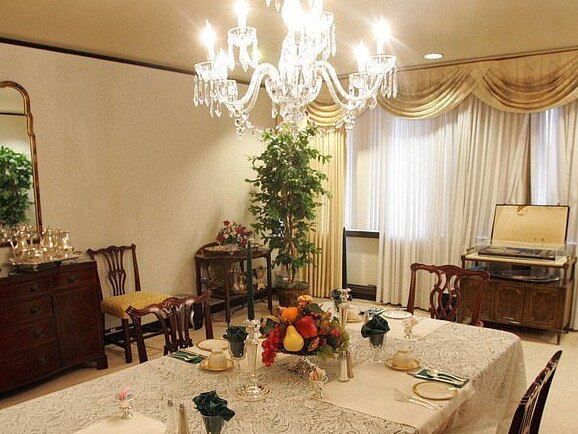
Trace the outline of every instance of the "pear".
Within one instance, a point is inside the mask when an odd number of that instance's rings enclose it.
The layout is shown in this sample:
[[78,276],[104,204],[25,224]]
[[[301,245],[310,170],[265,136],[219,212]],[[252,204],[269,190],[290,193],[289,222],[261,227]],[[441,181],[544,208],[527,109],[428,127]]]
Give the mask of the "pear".
[[287,328],[285,337],[283,341],[283,345],[286,351],[293,352],[297,352],[301,350],[304,346],[304,340],[302,336],[298,333],[294,326],[290,325]]

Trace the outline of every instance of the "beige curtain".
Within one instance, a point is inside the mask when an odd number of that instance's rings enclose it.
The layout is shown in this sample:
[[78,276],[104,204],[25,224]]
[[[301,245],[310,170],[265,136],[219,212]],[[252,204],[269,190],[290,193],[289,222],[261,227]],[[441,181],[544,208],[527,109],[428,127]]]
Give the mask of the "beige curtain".
[[561,53],[554,53],[521,57],[512,59],[485,61],[466,64],[407,70],[398,73],[398,96],[392,99],[379,98],[380,105],[391,113],[401,117],[417,119],[426,118],[439,115],[452,109],[471,94],[491,107],[508,112],[535,112],[566,104],[578,98],[578,50]]
[[[484,61],[471,63],[400,71],[398,75],[398,96],[393,99],[379,98],[380,107],[397,116],[412,119],[423,119],[438,116],[454,109],[468,97],[472,96],[490,106],[501,111],[519,113],[538,112],[578,100],[578,49],[565,52],[534,55],[509,59]],[[318,137],[315,142],[319,149],[333,156],[331,163],[322,168],[329,178],[327,188],[333,193],[333,199],[325,202],[318,212],[318,231],[311,235],[323,252],[316,260],[317,267],[309,267],[304,272],[316,296],[327,296],[332,288],[340,287],[341,265],[341,232],[343,221],[345,165],[345,131],[340,130]],[[310,118],[323,127],[332,126],[344,113],[336,104],[321,104],[328,101],[327,96],[321,96],[318,103],[310,104],[308,108]]]
[[[315,164],[316,168],[322,170],[327,176],[326,189],[330,191],[332,196],[323,198],[321,207],[317,210],[316,231],[310,234],[310,238],[321,251],[315,258],[315,262],[304,269],[304,279],[309,282],[314,296],[321,297],[328,297],[332,289],[341,287],[342,255],[341,234],[343,226],[344,189],[345,179],[345,133],[343,129],[326,131],[315,138],[314,145],[322,154],[331,155],[331,161],[325,165]],[[341,113],[337,105],[328,105],[312,104],[309,108],[309,117],[322,127],[331,125],[335,117]]]

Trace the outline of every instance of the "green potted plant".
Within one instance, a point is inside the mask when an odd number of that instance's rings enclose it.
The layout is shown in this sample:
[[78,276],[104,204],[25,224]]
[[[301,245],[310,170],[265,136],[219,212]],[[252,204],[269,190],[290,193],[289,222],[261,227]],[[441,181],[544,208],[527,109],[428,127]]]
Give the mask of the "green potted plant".
[[6,146],[0,146],[0,221],[9,226],[13,226],[19,223],[26,222],[26,211],[31,203],[28,196],[32,183],[32,164],[29,158],[25,154],[16,152]]
[[284,276],[277,284],[280,304],[285,307],[295,303],[298,295],[308,292],[308,283],[296,281],[298,270],[311,262],[313,255],[320,251],[308,238],[308,233],[314,229],[314,224],[319,198],[330,193],[322,186],[327,175],[311,166],[313,160],[325,164],[331,157],[323,154],[309,144],[318,131],[314,125],[309,124],[301,130],[285,124],[264,132],[262,139],[266,144],[266,149],[261,155],[249,158],[256,175],[254,179],[245,180],[252,185],[250,211],[256,220],[252,225],[255,231],[271,249],[278,251],[273,264],[283,267]]

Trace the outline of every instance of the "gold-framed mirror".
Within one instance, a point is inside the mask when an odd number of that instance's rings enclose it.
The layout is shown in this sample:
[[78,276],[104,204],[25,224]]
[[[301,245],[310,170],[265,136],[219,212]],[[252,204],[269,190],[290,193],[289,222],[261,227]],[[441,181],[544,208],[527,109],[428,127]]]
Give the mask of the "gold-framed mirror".
[[[36,141],[33,129],[33,118],[30,107],[30,98],[24,87],[13,81],[0,81],[0,188],[6,194],[0,195],[0,246],[6,246],[12,229],[23,224],[35,227],[40,234],[42,229]],[[12,189],[11,195],[6,193]]]

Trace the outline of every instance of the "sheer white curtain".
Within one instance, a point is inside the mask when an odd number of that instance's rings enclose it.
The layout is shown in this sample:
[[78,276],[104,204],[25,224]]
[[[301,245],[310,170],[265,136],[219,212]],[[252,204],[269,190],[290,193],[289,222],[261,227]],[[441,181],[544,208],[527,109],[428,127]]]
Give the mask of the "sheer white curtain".
[[[570,206],[570,211],[568,231],[568,240],[575,244],[578,237],[578,100],[567,105],[540,113],[531,115],[531,169],[532,203],[539,204],[561,204]],[[574,330],[578,329],[578,298],[575,290],[573,317],[571,325]]]
[[[470,96],[454,110],[436,118],[421,120],[409,120],[396,117],[382,110],[368,111],[357,120],[356,126],[348,138],[348,165],[346,223],[350,228],[376,230],[380,231],[379,268],[377,301],[406,304],[409,286],[410,264],[416,262],[441,264],[448,263],[459,264],[461,254],[466,246],[471,245],[477,235],[489,233],[495,203],[521,203],[526,201],[529,115],[499,112]],[[426,293],[417,295],[416,305],[426,308],[429,303]]]

